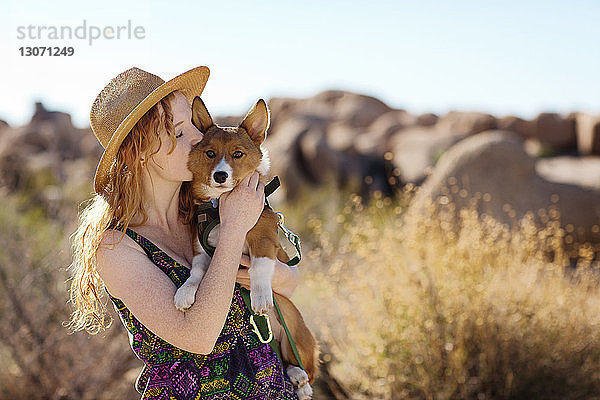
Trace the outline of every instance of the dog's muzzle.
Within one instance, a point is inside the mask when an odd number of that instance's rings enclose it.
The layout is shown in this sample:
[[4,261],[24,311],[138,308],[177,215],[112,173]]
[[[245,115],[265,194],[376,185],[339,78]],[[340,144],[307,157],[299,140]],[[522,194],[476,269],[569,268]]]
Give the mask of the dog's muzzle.
[[215,181],[216,182],[220,184],[224,183],[227,179],[228,177],[228,173],[223,171],[218,171],[213,174],[213,178]]

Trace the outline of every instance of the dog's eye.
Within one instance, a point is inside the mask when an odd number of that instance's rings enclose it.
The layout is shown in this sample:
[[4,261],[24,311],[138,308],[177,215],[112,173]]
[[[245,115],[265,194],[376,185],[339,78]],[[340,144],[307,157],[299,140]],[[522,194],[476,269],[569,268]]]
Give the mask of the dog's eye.
[[244,154],[240,151],[235,151],[232,156],[234,157],[232,158],[241,158],[243,155]]
[[215,158],[216,156],[215,152],[211,150],[207,150],[209,151],[206,151],[206,155],[210,158]]

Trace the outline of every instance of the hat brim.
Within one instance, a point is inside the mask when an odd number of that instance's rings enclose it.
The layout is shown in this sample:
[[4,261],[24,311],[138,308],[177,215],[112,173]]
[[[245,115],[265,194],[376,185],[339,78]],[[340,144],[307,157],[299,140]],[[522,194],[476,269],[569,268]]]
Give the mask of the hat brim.
[[201,95],[208,79],[210,72],[207,66],[200,66],[183,73],[164,83],[158,87],[145,98],[125,117],[112,136],[101,157],[95,173],[94,182],[94,189],[97,194],[103,194],[105,188],[108,182],[108,173],[120,146],[131,130],[143,115],[164,97],[175,91],[181,91],[191,104],[195,96]]

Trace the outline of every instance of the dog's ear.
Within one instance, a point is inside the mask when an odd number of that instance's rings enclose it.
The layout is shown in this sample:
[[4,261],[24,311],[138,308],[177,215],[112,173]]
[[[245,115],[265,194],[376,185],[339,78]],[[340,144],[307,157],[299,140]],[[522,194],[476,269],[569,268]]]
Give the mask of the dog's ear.
[[203,133],[206,133],[209,127],[213,125],[213,121],[205,105],[200,97],[196,96],[193,101],[192,106],[192,122],[195,127]]
[[265,140],[266,132],[269,126],[270,120],[269,111],[265,102],[263,99],[259,99],[258,101],[247,114],[239,126],[244,128],[252,140],[259,145]]

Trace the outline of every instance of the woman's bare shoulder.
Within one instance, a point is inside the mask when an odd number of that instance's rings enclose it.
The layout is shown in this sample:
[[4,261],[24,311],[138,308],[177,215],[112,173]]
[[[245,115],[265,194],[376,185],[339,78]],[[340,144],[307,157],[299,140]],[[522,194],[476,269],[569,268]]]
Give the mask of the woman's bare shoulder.
[[130,278],[135,279],[136,275],[146,269],[154,270],[156,269],[143,250],[132,238],[120,231],[111,229],[107,229],[103,234],[101,241],[96,252],[96,267],[100,276],[111,293],[111,289],[118,292],[123,280]]
[[176,287],[169,277],[151,261],[137,243],[127,236],[122,238],[122,232],[118,231],[113,232],[109,231],[104,232],[103,245],[99,246],[96,255],[96,261],[98,273],[111,296],[118,298],[139,321],[151,331],[170,343],[180,348],[194,352],[205,351],[206,347],[205,341],[201,341],[186,328],[188,322],[183,314],[175,308],[174,299]]
[[143,251],[139,245],[130,237],[125,233],[121,231],[113,229],[108,229],[104,231],[99,247],[99,248],[106,249],[110,250],[121,249],[125,246],[139,250],[143,253]]

